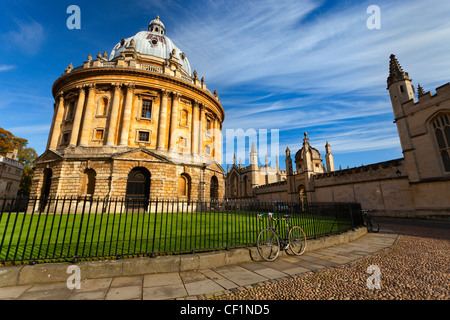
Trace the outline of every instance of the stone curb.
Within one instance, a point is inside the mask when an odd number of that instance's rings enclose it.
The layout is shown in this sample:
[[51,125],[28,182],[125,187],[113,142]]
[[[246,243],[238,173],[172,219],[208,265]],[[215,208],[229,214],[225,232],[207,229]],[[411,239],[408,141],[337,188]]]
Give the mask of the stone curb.
[[[80,267],[82,279],[91,279],[159,273],[177,272],[217,268],[224,266],[261,260],[255,247],[248,247],[228,250],[193,254],[161,256],[153,258],[146,257],[117,260],[93,261],[84,261],[74,264]],[[5,266],[0,268],[0,287],[38,284],[67,281],[68,276],[67,268],[75,263],[64,262],[62,263],[46,263],[34,265]],[[322,249],[353,241],[361,237],[367,233],[367,229],[363,227],[337,235],[333,235],[307,241],[306,252]],[[287,254],[281,251],[280,255]]]

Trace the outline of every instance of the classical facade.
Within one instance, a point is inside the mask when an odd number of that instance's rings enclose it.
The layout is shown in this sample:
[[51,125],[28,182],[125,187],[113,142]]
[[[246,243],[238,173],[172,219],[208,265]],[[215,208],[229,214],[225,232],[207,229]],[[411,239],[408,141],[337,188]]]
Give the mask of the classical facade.
[[224,197],[224,171],[221,166],[221,130],[225,115],[217,92],[211,92],[206,86],[204,78],[199,79],[197,72],[192,70],[186,54],[177,47],[166,34],[165,26],[158,17],[149,24],[148,29],[119,42],[110,53],[98,54],[95,60],[90,54],[84,64],[75,68],[70,64],[63,75],[55,81],[52,89],[55,100],[54,113],[46,151],[35,162],[32,196],[43,197],[67,196],[110,197],[182,199],[219,199]]
[[[295,156],[296,171],[294,171],[289,147],[286,151],[286,171],[285,180],[267,184],[255,185],[251,191],[252,199],[294,201],[303,200],[322,202],[359,202],[364,209],[374,210],[377,215],[432,218],[450,218],[450,83],[438,87],[434,95],[426,91],[418,84],[417,96],[408,73],[403,71],[395,56],[391,54],[387,84],[396,124],[404,157],[383,162],[359,167],[335,170],[330,145],[326,144],[326,170],[322,163],[322,159],[319,152],[310,146],[306,134],[302,148]],[[237,175],[239,180],[238,169],[227,174],[227,182],[231,183],[231,174]]]
[[25,165],[17,160],[17,149],[12,152],[8,152],[5,156],[0,156],[0,210],[7,210],[3,206],[4,204],[7,208],[11,203],[11,199],[9,199],[5,202],[1,199],[2,197],[7,198],[16,197],[18,192],[19,188]]

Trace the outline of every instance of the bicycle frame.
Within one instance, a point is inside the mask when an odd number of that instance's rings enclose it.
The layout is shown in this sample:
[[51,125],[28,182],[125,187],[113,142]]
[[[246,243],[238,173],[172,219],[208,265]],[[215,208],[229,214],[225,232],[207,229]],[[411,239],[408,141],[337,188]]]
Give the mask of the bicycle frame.
[[[275,218],[273,217],[273,213],[268,213],[269,223],[269,225],[265,227],[272,230],[273,230],[283,244],[284,244],[289,241],[288,240],[288,236],[290,228],[292,227],[290,221],[291,223],[291,217]],[[281,228],[280,224],[284,221],[286,221],[285,228],[285,235],[283,238],[281,235],[279,231],[280,227]],[[264,214],[258,214],[258,216],[259,220],[263,221],[262,217],[263,217]]]

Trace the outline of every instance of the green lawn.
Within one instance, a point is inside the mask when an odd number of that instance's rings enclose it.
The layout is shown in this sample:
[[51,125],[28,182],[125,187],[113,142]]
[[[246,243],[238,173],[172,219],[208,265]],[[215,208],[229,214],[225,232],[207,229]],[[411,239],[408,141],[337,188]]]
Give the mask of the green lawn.
[[[80,257],[111,257],[155,253],[176,253],[209,250],[255,244],[258,231],[267,226],[267,221],[262,222],[258,220],[255,212],[232,211],[228,213],[216,212],[172,212],[168,210],[163,213],[125,213],[45,214],[4,213],[0,215],[0,260],[15,261],[23,260],[70,259],[75,256]],[[344,230],[351,227],[348,222],[338,221],[333,217],[302,215],[297,217],[292,221],[303,228],[308,237]]]

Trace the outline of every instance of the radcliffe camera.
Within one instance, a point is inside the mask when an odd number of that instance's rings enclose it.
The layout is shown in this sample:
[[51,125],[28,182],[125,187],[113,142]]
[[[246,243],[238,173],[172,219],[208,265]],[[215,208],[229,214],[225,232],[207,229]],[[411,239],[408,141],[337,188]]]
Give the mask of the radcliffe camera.
[[[407,5],[390,1],[249,0],[209,1],[78,1],[73,3],[8,1],[2,4],[0,74],[0,300],[145,300],[147,313],[158,312],[169,318],[198,317],[214,318],[243,316],[280,317],[308,309],[347,315],[351,312],[343,300],[441,300],[450,300],[447,269],[450,228],[450,44],[450,2],[410,0]],[[338,299],[331,308],[318,308],[311,300],[325,304]],[[112,312],[117,319],[120,307],[91,309]],[[404,312],[416,313],[417,303]]]

